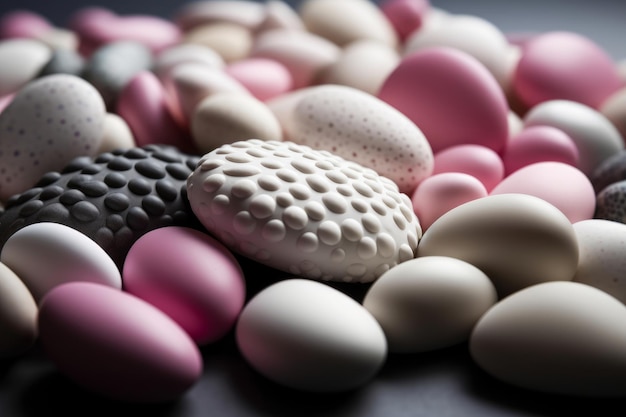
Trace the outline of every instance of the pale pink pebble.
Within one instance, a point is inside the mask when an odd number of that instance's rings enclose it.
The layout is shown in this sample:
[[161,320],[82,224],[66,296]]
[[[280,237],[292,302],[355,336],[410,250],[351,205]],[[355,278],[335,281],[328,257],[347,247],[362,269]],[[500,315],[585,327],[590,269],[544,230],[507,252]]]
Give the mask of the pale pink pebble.
[[419,220],[423,230],[426,231],[431,224],[441,216],[450,210],[464,203],[484,197],[488,196],[488,193],[481,181],[468,174],[457,172],[446,172],[433,175],[422,181],[417,187],[412,194],[411,199],[414,211]]
[[10,93],[12,94],[7,94],[1,97],[0,98],[0,113],[10,104],[12,100],[15,95],[15,93]]
[[133,244],[129,251],[123,266],[123,278],[126,291],[154,305],[173,319],[199,344],[208,344],[221,339],[233,326],[244,304],[245,298],[245,283],[243,273],[236,259],[226,247],[214,238],[203,232],[189,228],[172,226],[156,229],[145,234]]
[[44,17],[36,13],[26,10],[16,10],[3,15],[0,21],[0,39],[19,38],[35,38],[49,31],[53,28],[52,24]]
[[193,152],[195,148],[189,134],[177,123],[175,118],[171,113],[165,89],[157,77],[151,71],[141,71],[124,88],[120,94],[117,105],[117,112],[128,124],[132,131],[137,146],[144,146],[150,144],[164,144],[176,146],[184,152]]
[[238,81],[249,90],[251,94],[261,101],[265,101],[286,93],[292,89],[293,81],[291,74],[284,65],[272,59],[260,58],[248,58],[229,64],[225,69],[226,73]]
[[447,147],[463,144],[478,144],[500,152],[504,147],[508,139],[508,119],[509,107],[502,89],[492,74],[475,58],[467,53],[448,47],[430,47],[410,54],[404,57],[396,68],[385,80],[378,95],[384,101],[396,108],[408,117],[422,130],[435,153]]
[[559,99],[575,101],[598,109],[606,99],[622,87],[624,83],[613,60],[604,50],[589,39],[578,34],[567,32],[549,32],[535,37],[525,44],[513,80],[513,87],[516,94],[526,106],[531,107],[546,101]]
[[579,158],[579,152],[576,145],[569,135],[557,128],[549,126],[539,126],[526,127],[523,130],[512,137],[503,153],[503,159],[505,170],[507,176],[517,170],[533,163],[549,161],[553,161],[565,163],[573,166],[577,166]]
[[106,9],[95,7],[90,7],[75,13],[69,24],[70,28],[76,32],[81,39],[80,50],[86,56],[101,46],[114,41],[125,40],[135,41],[144,44],[155,54],[179,43],[182,37],[182,31],[173,23],[156,16],[146,15],[137,15],[119,16]]
[[468,174],[477,179],[483,184],[487,191],[493,189],[504,177],[504,166],[501,158],[496,152],[484,146],[468,144],[466,145],[459,145],[444,149],[434,155],[434,169],[433,174],[437,174],[447,172],[458,172]]
[[427,0],[385,0],[380,6],[383,13],[392,25],[402,41],[406,39],[413,32],[420,29],[429,10],[431,3]]
[[565,214],[571,223],[592,218],[595,210],[596,199],[594,189],[589,179],[582,171],[575,167],[565,163],[548,161],[531,164],[519,169],[507,177],[491,191],[490,195],[515,193],[531,195],[542,199],[552,204]]

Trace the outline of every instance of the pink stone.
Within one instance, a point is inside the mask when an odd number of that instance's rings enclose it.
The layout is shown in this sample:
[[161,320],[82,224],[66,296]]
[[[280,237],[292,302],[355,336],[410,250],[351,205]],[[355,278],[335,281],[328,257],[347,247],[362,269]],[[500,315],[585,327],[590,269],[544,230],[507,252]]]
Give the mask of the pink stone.
[[433,175],[446,172],[459,172],[471,175],[480,181],[488,191],[494,188],[504,177],[505,171],[503,161],[495,151],[480,145],[466,144],[468,145],[459,145],[447,148],[434,155],[434,168]]
[[430,2],[427,0],[385,0],[381,5],[381,10],[395,29],[401,40],[404,40],[413,32],[420,29],[423,23],[426,14],[430,8]]
[[286,93],[292,89],[293,81],[291,74],[285,66],[277,61],[271,59],[261,58],[249,58],[229,64],[225,69],[226,73],[238,81],[245,87],[259,100],[265,101]]

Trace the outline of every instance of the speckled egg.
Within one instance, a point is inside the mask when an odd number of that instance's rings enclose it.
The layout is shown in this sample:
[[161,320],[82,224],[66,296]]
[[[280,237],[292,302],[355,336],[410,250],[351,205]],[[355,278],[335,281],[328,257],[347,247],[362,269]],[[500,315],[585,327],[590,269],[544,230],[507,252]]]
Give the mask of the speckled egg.
[[626,223],[626,180],[622,180],[607,186],[596,195],[596,206],[594,216],[594,218],[614,221],[622,223]]
[[326,85],[312,88],[303,93],[293,110],[284,123],[286,138],[294,142],[314,148],[325,150],[374,170],[380,174],[396,182],[401,192],[411,192],[419,182],[432,173],[434,163],[432,150],[427,139],[419,128],[403,114],[378,98],[355,88],[344,86]]
[[158,227],[166,225],[195,226],[197,222],[189,207],[186,196],[185,181],[199,158],[184,154],[174,148],[152,145],[143,148],[119,149],[101,154],[97,158],[80,157],[70,162],[61,172],[55,171],[46,173],[34,187],[9,199],[5,211],[0,218],[0,247],[14,233],[27,225],[44,221],[56,222],[77,229],[91,238],[109,254],[120,268],[131,244],[144,233]]
[[601,192],[606,187],[610,185],[626,179],[626,150],[619,151],[612,156],[606,159],[601,163],[597,167],[590,175],[590,180],[596,193]]
[[289,142],[264,141],[253,139],[222,146],[202,157],[187,183],[188,198],[192,209],[202,224],[229,248],[259,262],[293,274],[314,279],[353,282],[371,282],[384,272],[401,262],[413,258],[422,230],[412,209],[408,196],[399,192],[395,183],[372,170],[328,152]]
[[21,193],[34,185],[42,175],[50,171],[60,170],[74,158],[78,156],[92,156],[97,152],[102,139],[104,120],[106,112],[102,98],[94,87],[79,77],[65,74],[58,74],[40,78],[30,83],[19,92],[0,115],[0,200],[5,201],[14,194]]

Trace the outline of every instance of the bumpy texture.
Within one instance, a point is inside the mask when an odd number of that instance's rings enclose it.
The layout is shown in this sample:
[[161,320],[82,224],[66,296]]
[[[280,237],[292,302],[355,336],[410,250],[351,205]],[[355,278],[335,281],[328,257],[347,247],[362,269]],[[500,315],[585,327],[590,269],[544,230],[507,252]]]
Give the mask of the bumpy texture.
[[626,180],[622,180],[611,184],[602,189],[596,196],[596,207],[594,215],[594,218],[614,221],[622,223],[626,223]]
[[146,232],[165,225],[199,226],[188,204],[185,182],[200,158],[180,153],[176,148],[163,146],[150,145],[145,147],[102,153],[94,159],[87,157],[77,157],[60,172],[53,171],[44,175],[34,187],[9,199],[5,211],[0,217],[0,249],[13,233],[30,224],[47,221],[64,224],[84,233],[98,243],[112,258],[120,269],[131,245]]
[[190,205],[200,222],[230,249],[266,265],[304,277],[323,280],[353,282],[371,282],[393,266],[414,257],[422,231],[407,196],[399,192],[396,183],[372,170],[328,152],[289,142],[267,141],[253,139],[225,145],[203,156],[188,181],[187,188]]

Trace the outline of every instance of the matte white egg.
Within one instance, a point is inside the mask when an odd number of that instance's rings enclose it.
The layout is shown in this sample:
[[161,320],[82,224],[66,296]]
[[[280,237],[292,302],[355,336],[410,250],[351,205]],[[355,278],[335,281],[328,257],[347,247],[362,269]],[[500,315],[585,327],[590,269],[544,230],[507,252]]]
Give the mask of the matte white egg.
[[383,331],[372,315],[356,301],[343,293],[323,283],[302,279],[287,279],[267,287],[250,300],[241,313],[236,329],[236,341],[242,355],[251,366],[264,376],[280,384],[299,390],[321,392],[336,392],[354,389],[367,383],[376,375],[386,359],[387,345]]
[[0,261],[16,273],[24,282],[38,303],[49,290],[63,283],[75,281],[85,281],[98,283],[121,289],[121,275],[116,265],[110,256],[94,241],[82,233],[70,227],[58,223],[46,222],[41,222],[29,225],[22,228],[9,237],[2,248],[0,255]]
[[474,266],[458,259],[441,256],[429,256],[410,260],[391,269],[381,276],[370,288],[364,298],[363,305],[377,320],[385,332],[390,352],[416,353],[448,347],[461,343],[467,340],[476,322],[497,300],[496,290],[492,283],[484,273]]
[[625,396],[626,390],[626,306],[606,292],[582,283],[564,281],[541,283],[524,289],[502,300],[485,313],[476,325],[470,337],[470,353],[475,362],[487,373],[500,380],[527,389],[559,394],[600,397]]

